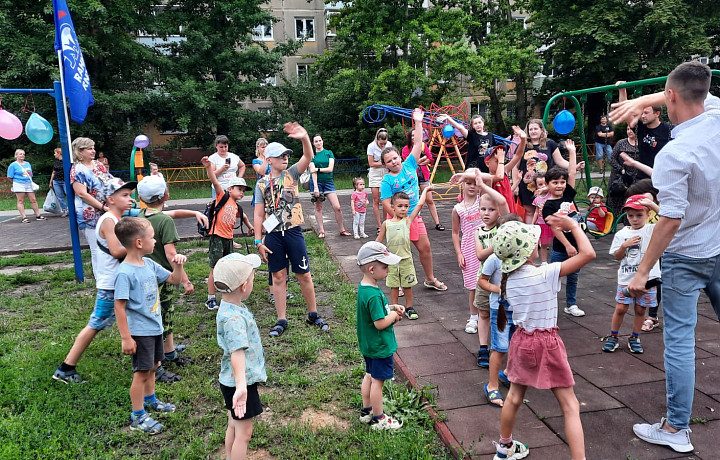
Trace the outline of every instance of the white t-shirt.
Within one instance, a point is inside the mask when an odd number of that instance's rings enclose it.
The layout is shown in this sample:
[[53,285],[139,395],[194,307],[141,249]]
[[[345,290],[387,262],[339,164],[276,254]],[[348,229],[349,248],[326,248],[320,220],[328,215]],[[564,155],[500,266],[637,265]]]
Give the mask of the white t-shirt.
[[[367,148],[367,154],[368,156],[372,155],[375,162],[381,162],[381,153],[383,149],[379,148],[375,141],[372,141]],[[392,143],[388,140],[385,148],[392,147]]]
[[[97,255],[97,266],[93,266],[93,272],[96,277],[96,289],[114,290],[114,284],[117,270],[121,262],[109,254],[98,248]],[[106,219],[113,219],[116,225],[119,220],[110,212],[106,212],[100,217],[94,230],[95,232],[98,245],[102,245],[108,249],[108,244],[106,239],[102,238],[100,232],[102,225]]]
[[226,159],[230,159],[230,168],[221,174],[217,174],[217,178],[223,189],[227,189],[227,185],[232,177],[236,177],[238,172],[240,160],[239,156],[229,151],[226,158],[222,158],[217,152],[208,157],[211,162],[212,162],[216,169],[221,168],[226,164]]
[[[493,285],[500,286],[502,277],[501,266],[502,262],[495,254],[491,254],[485,261],[482,266],[480,273],[489,277],[488,281]],[[495,292],[490,292],[489,299],[491,309],[499,309],[499,300],[500,294]],[[511,304],[509,310],[513,309]]]
[[[628,285],[636,273],[639,264],[646,252],[652,235],[655,224],[646,224],[640,229],[634,230],[629,226],[624,227],[615,234],[609,252],[612,256],[625,241],[639,235],[642,238],[640,244],[626,248],[625,256],[620,262],[620,266],[618,270],[618,284],[624,286]],[[649,279],[659,278],[661,275],[659,264],[657,261],[649,273]]]
[[557,295],[561,287],[560,276],[561,263],[557,262],[538,267],[526,264],[509,274],[506,286],[506,298],[513,310],[513,323],[529,332],[538,329],[549,329],[557,325],[558,306]]

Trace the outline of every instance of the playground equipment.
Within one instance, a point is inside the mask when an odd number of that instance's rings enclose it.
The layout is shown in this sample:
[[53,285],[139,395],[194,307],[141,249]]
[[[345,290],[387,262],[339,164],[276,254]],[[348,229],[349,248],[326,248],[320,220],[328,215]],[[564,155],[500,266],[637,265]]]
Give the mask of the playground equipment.
[[[144,166],[143,149],[149,145],[149,138],[145,135],[141,134],[141,135],[136,136],[130,157],[130,181],[135,181],[139,182],[143,177],[142,173]],[[145,204],[140,200],[140,207],[144,209]],[[136,190],[133,193],[133,198],[136,199]]]

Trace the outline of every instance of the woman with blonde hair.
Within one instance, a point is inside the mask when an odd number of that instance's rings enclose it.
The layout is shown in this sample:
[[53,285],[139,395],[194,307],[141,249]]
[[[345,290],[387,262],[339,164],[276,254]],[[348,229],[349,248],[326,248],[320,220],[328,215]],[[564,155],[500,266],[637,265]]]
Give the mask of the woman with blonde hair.
[[40,213],[35,195],[37,185],[32,181],[33,174],[31,164],[25,161],[25,151],[18,148],[15,152],[15,161],[10,164],[8,170],[7,177],[13,180],[11,191],[16,195],[17,201],[16,206],[22,218],[22,223],[31,223],[27,217],[25,212],[24,201],[26,195],[30,201],[31,206],[35,214],[36,220],[45,220],[46,218],[40,215]]

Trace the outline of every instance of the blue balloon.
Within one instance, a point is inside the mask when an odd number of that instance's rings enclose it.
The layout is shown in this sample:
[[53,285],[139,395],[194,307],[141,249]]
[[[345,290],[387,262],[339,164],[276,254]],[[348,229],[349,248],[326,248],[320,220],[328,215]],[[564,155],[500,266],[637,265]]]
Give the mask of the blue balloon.
[[555,116],[553,120],[553,126],[555,131],[559,134],[564,135],[569,133],[574,130],[575,124],[575,118],[573,114],[568,110],[564,109]]
[[454,134],[455,131],[454,127],[450,124],[446,124],[443,128],[442,133],[445,138],[451,138]]
[[42,145],[48,143],[53,137],[54,132],[51,124],[41,116],[33,112],[26,123],[25,130],[28,139],[34,143]]

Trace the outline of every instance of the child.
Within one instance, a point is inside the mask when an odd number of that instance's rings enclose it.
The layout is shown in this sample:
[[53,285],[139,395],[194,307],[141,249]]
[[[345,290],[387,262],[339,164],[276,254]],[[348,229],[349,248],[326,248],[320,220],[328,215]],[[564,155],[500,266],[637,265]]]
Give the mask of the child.
[[364,244],[357,253],[357,263],[364,275],[358,287],[357,304],[357,331],[359,347],[365,361],[366,371],[361,387],[362,402],[363,406],[360,413],[360,422],[369,423],[374,430],[389,430],[402,428],[403,422],[384,413],[382,392],[384,381],[393,378],[393,354],[397,348],[393,325],[401,320],[405,310],[403,306],[395,304],[389,305],[377,282],[388,277],[388,266],[400,263],[401,258],[397,255],[393,254],[380,242],[372,241]]
[[207,156],[201,159],[202,164],[206,167],[207,174],[213,185],[215,193],[215,202],[217,207],[227,192],[229,197],[222,208],[216,211],[215,220],[210,229],[209,254],[209,260],[210,272],[207,283],[208,287],[208,297],[205,303],[208,310],[216,310],[218,306],[215,296],[215,290],[213,276],[213,269],[219,259],[233,252],[234,245],[233,236],[236,220],[242,214],[236,201],[241,199],[247,186],[243,178],[232,176],[227,179],[227,191],[223,189],[216,176],[214,165]]
[[[502,194],[506,201],[510,212],[515,214],[515,198],[512,192],[512,188],[508,176],[519,162],[523,155],[516,154],[506,165],[506,149],[504,145],[499,145],[486,150],[484,162],[488,167],[490,176],[492,176],[492,187],[497,191]],[[517,147],[516,152],[523,152],[525,148],[527,136],[525,132],[518,126],[513,126],[514,135],[521,139]]]
[[243,302],[252,293],[255,271],[262,262],[257,254],[245,255],[234,253],[220,259],[216,265],[214,281],[217,290],[224,293],[217,315],[217,342],[223,352],[219,377],[220,387],[228,414],[228,421],[225,440],[225,458],[236,460],[246,458],[248,445],[253,432],[253,418],[261,414],[263,410],[258,391],[258,384],[267,380],[264,355],[258,327],[252,314]]
[[163,174],[159,172],[159,168],[157,164],[152,162],[148,163],[150,170],[150,175],[153,176],[158,176],[164,180],[164,178]]
[[114,306],[114,279],[121,259],[125,257],[126,251],[115,235],[114,228],[124,212],[128,211],[132,205],[132,193],[138,182],[132,182],[124,183],[120,178],[113,178],[108,184],[106,191],[106,204],[109,210],[101,216],[95,228],[95,232],[99,250],[97,256],[97,267],[93,267],[96,278],[96,286],[97,292],[95,304],[88,323],[77,336],[71,349],[64,360],[57,368],[53,375],[53,379],[66,383],[84,383],[76,369],[77,363],[98,332],[110,328],[115,321]]
[[[569,156],[569,166],[567,170],[554,166],[546,174],[546,180],[550,195],[542,208],[542,216],[547,222],[547,217],[558,212],[578,219],[579,215],[574,200],[576,193],[574,188],[576,175],[576,151],[575,144],[571,139],[567,139],[565,143]],[[571,233],[563,233],[553,228],[554,239],[551,254],[551,262],[561,262],[577,254],[577,249],[574,237]],[[584,316],[585,312],[576,305],[577,286],[579,277],[579,272],[568,274],[566,282],[566,305],[564,313],[578,317]]]
[[468,145],[467,155],[465,163],[466,170],[477,168],[483,172],[488,173],[487,165],[482,161],[485,157],[485,154],[488,149],[495,145],[495,136],[491,133],[485,130],[484,119],[481,115],[477,114],[472,116],[470,123],[472,129],[468,129],[464,124],[458,122],[448,115],[442,115],[437,116],[437,121],[441,123],[448,122],[456,129],[467,139]]
[[[648,212],[647,204],[652,201],[642,195],[633,195],[627,199],[623,207],[630,224],[616,233],[609,251],[620,263],[618,271],[618,285],[615,299],[617,303],[612,320],[610,333],[602,349],[605,352],[614,352],[619,346],[618,334],[621,325],[630,305],[634,305],[634,317],[632,334],[628,339],[628,347],[632,353],[639,354],[644,352],[639,336],[645,317],[645,307],[657,307],[657,288],[653,287],[646,294],[639,298],[625,296],[622,291],[630,282],[636,273],[639,264],[646,252],[654,229],[654,224],[647,224]],[[658,262],[651,269],[649,279],[655,279],[661,276]]]
[[[506,384],[510,383],[505,372],[501,368],[503,359],[508,351],[510,341],[515,328],[512,319],[512,307],[504,303],[505,320],[500,323],[507,322],[507,326],[502,329],[498,328],[500,283],[502,275],[500,259],[494,254],[490,254],[483,264],[478,283],[479,287],[490,293],[489,299],[490,307],[490,321],[491,351],[489,366],[489,381],[484,387],[484,393],[490,405],[498,407],[502,407],[504,403],[502,396],[499,390],[499,380]],[[499,227],[510,221],[522,222],[521,218],[515,214],[505,214],[496,221]]]
[[435,188],[430,183],[422,192],[412,213],[407,215],[410,205],[409,196],[403,192],[396,192],[391,199],[391,204],[394,215],[391,219],[386,220],[381,226],[381,230],[376,241],[381,242],[387,234],[388,247],[402,259],[391,267],[386,282],[386,286],[391,288],[391,302],[397,305],[400,289],[403,288],[406,304],[405,314],[411,320],[418,320],[419,316],[413,305],[412,286],[418,284],[411,251],[410,228],[415,218],[419,213],[426,200],[428,192]]
[[502,261],[501,268],[502,274],[500,296],[504,301],[500,302],[498,312],[498,329],[504,329],[503,313],[505,301],[513,308],[513,320],[516,330],[510,343],[507,366],[507,377],[512,382],[502,410],[499,442],[495,443],[496,453],[494,460],[523,458],[528,455],[529,447],[511,438],[517,413],[521,406],[528,386],[540,389],[551,389],[559,403],[565,419],[565,433],[572,458],[578,460],[585,458],[584,438],[578,402],[573,390],[574,381],[563,342],[557,331],[557,292],[561,289],[560,277],[575,272],[595,258],[595,253],[589,241],[577,222],[565,216],[549,216],[544,219],[556,231],[571,231],[578,245],[577,253],[561,263],[553,263],[538,267],[532,265],[532,258],[537,256],[537,244],[540,233],[540,228],[517,222],[508,222],[499,228],[493,240],[494,254]]
[[541,264],[547,264],[548,260],[548,249],[553,239],[553,234],[551,229],[545,222],[542,216],[542,210],[545,203],[550,195],[547,187],[545,173],[538,173],[533,177],[533,182],[535,186],[535,197],[532,203],[535,209],[532,221],[532,225],[538,225],[541,230],[539,241],[540,255]]
[[351,197],[351,207],[353,218],[353,233],[355,239],[364,238],[368,237],[364,230],[365,226],[365,221],[367,206],[367,192],[364,191],[365,187],[364,179],[360,177],[355,177],[353,180],[353,185],[354,191]]
[[588,230],[596,232],[603,232],[605,227],[607,216],[607,208],[603,200],[604,196],[603,191],[600,187],[594,186],[588,192],[588,199],[590,202],[590,206],[592,209],[588,215],[587,220],[587,226]]
[[[297,276],[308,311],[307,323],[326,331],[330,327],[318,314],[314,286],[308,261],[307,249],[301,227],[304,221],[301,205],[298,198],[298,185],[300,176],[308,166],[313,156],[313,148],[306,130],[297,123],[286,123],[283,128],[290,138],[301,140],[303,147],[303,155],[298,162],[288,168],[288,160],[291,150],[276,142],[269,144],[265,151],[265,157],[271,168],[270,173],[257,181],[255,192],[254,226],[255,244],[262,259],[268,263],[268,270],[272,275],[275,305],[278,318],[275,324],[271,327],[269,335],[273,337],[280,337],[288,328],[286,313],[287,305],[287,259],[289,259],[293,271]],[[261,238],[265,228],[265,241]]]
[[172,284],[179,284],[185,276],[183,266],[187,259],[184,255],[178,254],[171,260],[173,267],[172,273],[145,256],[151,254],[155,248],[154,230],[148,220],[134,217],[124,217],[115,227],[116,236],[127,252],[127,256],[118,268],[115,280],[115,313],[122,342],[122,353],[132,355],[133,379],[130,390],[132,409],[130,429],[142,431],[152,435],[161,432],[164,427],[146,412],[146,408],[164,413],[175,412],[176,406],[162,402],[155,397],[155,371],[164,358],[162,333],[163,329],[158,292],[158,284],[165,282]]

